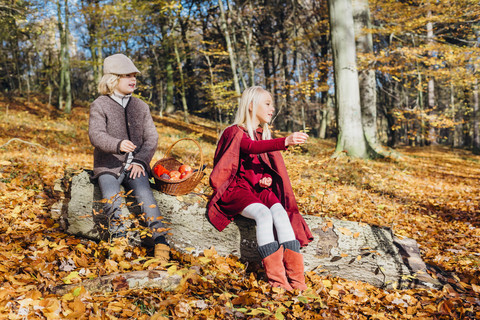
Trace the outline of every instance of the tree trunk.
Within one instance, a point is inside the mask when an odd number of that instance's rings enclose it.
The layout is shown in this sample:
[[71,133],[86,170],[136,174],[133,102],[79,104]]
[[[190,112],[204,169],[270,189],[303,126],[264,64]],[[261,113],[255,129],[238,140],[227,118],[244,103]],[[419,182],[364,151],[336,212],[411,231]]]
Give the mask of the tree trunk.
[[172,39],[174,47],[174,50],[177,62],[181,85],[180,92],[182,103],[184,114],[184,121],[189,124],[189,118],[188,107],[186,97],[185,80],[184,82],[183,68],[182,64],[178,50],[178,47],[175,39]]
[[[429,113],[433,116],[435,116],[434,112],[435,104],[435,81],[432,75],[429,80],[427,89],[428,91],[428,105]],[[437,144],[437,132],[436,128],[429,122],[428,139],[429,144]],[[430,20],[427,24],[427,41],[429,44],[433,44],[434,35],[433,30],[433,24]],[[427,18],[431,18],[431,10],[429,10],[427,14]],[[433,56],[430,52],[428,56]]]
[[226,41],[227,49],[229,56],[235,90],[239,97],[241,93],[237,71],[237,63],[230,36],[230,33],[227,26],[226,16],[224,7],[223,0],[218,0],[220,11],[220,25]]
[[183,68],[186,76],[185,87],[186,85],[186,95],[187,105],[191,108],[195,107],[197,103],[198,99],[196,99],[196,87],[193,81],[195,78],[194,64],[192,58],[193,53],[190,42],[187,37],[187,34],[189,22],[190,21],[181,19],[180,22],[180,32],[182,40],[184,50],[185,54],[185,64]]
[[58,97],[58,109],[63,111],[64,105],[64,100],[63,96],[65,84],[64,59],[65,52],[66,48],[65,49],[64,34],[64,27],[62,21],[62,15],[61,4],[60,0],[57,0],[58,29],[59,31],[60,47],[59,57],[60,67],[60,77]]
[[[368,145],[374,152],[379,148],[377,136],[377,123],[376,88],[376,80],[375,71],[369,64],[367,67],[359,72],[359,77],[360,97],[362,116],[362,124],[365,137]],[[372,34],[369,32],[365,32],[365,28],[371,28],[370,17],[370,13],[368,0],[352,0],[353,17],[355,26],[355,35],[357,52],[367,54],[373,52],[373,43]]]
[[166,88],[165,109],[165,113],[169,114],[175,112],[175,107],[173,103],[174,97],[174,75],[173,64],[171,54],[171,40],[168,34],[167,26],[165,23],[162,27],[163,44],[164,48],[164,54],[166,73]]
[[324,139],[326,138],[327,124],[328,126],[329,109],[327,105],[324,109],[320,109],[319,107],[320,118],[321,117],[320,123],[318,131],[318,136],[320,139]]
[[[64,0],[64,9],[62,14],[62,6],[60,0],[57,1],[58,26],[60,42],[60,51],[59,55],[60,67],[60,80],[58,100],[58,108],[69,114],[72,106],[72,98],[70,74],[70,67],[69,46],[68,42],[69,34],[69,15],[68,0]],[[63,25],[62,15],[65,19],[65,25]]]
[[123,273],[116,273],[82,281],[81,284],[77,283],[57,286],[52,289],[53,292],[58,295],[65,295],[80,285],[86,289],[89,293],[100,293],[113,292],[123,290],[128,290],[152,288],[160,289],[164,291],[174,291],[180,284],[183,277],[177,274],[170,275],[168,271],[158,270],[144,270],[142,271],[135,271]]
[[478,154],[480,154],[480,145],[479,124],[479,90],[478,79],[476,78],[474,79],[473,92],[473,116],[472,114],[473,120],[473,153]]
[[214,75],[210,58],[206,52],[204,52],[204,55],[207,62],[210,78],[210,82],[209,86],[214,112],[214,117],[216,128],[217,133],[220,137],[220,135],[222,124],[221,110],[216,102],[214,87]]
[[103,57],[102,50],[101,39],[99,39],[100,18],[99,13],[100,13],[99,0],[83,0],[82,3],[82,7],[85,17],[85,19],[89,36],[89,40],[88,45],[91,55],[94,85],[94,92],[96,92],[97,88],[102,76],[102,63]]
[[64,0],[65,23],[64,36],[64,54],[63,58],[64,60],[63,65],[65,76],[64,75],[65,81],[65,106],[64,110],[67,114],[71,112],[72,104],[72,98],[70,65],[69,42],[69,14],[70,16],[68,0]]
[[361,114],[359,86],[358,76],[356,62],[354,27],[352,8],[350,0],[328,0],[329,9],[330,29],[331,34],[334,65],[336,106],[337,110],[338,136],[335,154],[339,154],[345,151],[349,156],[363,158],[368,158],[367,147],[367,143],[363,132]]
[[[251,45],[253,36],[253,32],[250,26],[247,32],[247,30],[245,30],[245,22],[241,20],[240,14],[236,16],[238,17],[237,21],[241,26],[241,32],[243,40],[245,44],[246,58],[248,62],[248,70],[249,86],[254,86],[255,84],[255,75],[254,58],[252,55]],[[250,11],[252,10],[251,4],[250,2],[247,6]]]
[[169,114],[174,112],[175,111],[175,107],[173,103],[174,93],[174,73],[171,59],[167,56],[166,69],[166,86],[165,113]]
[[[415,240],[407,238],[401,240],[395,237],[390,229],[349,221],[331,219],[319,216],[308,215],[304,217],[314,236],[314,240],[306,247],[301,249],[306,271],[313,271],[325,275],[329,274],[355,281],[363,281],[381,287],[407,287],[416,285],[438,287],[439,283],[428,275]],[[153,194],[163,215],[168,222],[169,232],[167,236],[170,245],[180,252],[198,255],[213,246],[220,256],[235,255],[245,261],[254,262],[261,261],[257,249],[254,221],[239,216],[221,232],[217,231],[205,217],[206,202],[197,195],[189,194],[181,197],[169,196],[153,189]],[[71,178],[70,199],[67,206],[68,232],[80,236],[98,239],[99,236],[92,213],[94,208],[97,212],[101,207],[101,194],[98,185],[92,185],[85,171]],[[127,214],[138,206],[125,207]]]
[[425,125],[424,114],[423,93],[423,87],[422,76],[419,69],[417,64],[418,82],[418,88],[417,105],[420,111],[420,123],[418,124],[419,130],[416,130],[417,134],[416,135],[416,140],[420,146],[424,146],[425,142]]
[[[15,35],[14,40],[13,38],[11,42],[12,46],[13,57],[14,56],[13,62],[15,66],[15,70],[17,77],[18,84],[18,88],[20,95],[23,95],[22,74],[22,72],[20,64],[21,63],[20,54],[21,50],[20,49],[20,44],[19,44],[21,41],[19,37],[20,32],[18,29],[17,23],[16,21],[14,22],[15,26]],[[15,89],[14,87],[11,89]]]

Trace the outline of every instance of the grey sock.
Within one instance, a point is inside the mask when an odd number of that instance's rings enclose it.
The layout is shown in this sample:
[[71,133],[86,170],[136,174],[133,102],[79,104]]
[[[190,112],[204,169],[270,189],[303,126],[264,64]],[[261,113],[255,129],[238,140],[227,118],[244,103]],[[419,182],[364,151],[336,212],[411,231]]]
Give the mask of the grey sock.
[[286,249],[288,249],[298,253],[300,252],[300,244],[298,240],[290,240],[292,241],[287,241],[281,244]]
[[278,242],[274,241],[274,242],[269,243],[258,247],[258,251],[262,259],[263,259],[274,253],[278,250],[280,246],[279,246]]

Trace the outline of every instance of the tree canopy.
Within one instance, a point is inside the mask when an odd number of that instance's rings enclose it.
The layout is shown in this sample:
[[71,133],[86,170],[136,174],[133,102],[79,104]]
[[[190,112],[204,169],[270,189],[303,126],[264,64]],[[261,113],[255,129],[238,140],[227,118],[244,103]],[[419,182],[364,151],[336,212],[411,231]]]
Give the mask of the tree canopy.
[[[275,129],[285,131],[306,130],[319,137],[335,137],[338,131],[334,105],[333,65],[327,1],[214,1],[73,0],[57,2],[65,9],[57,14],[51,3],[38,0],[10,2],[0,8],[1,39],[0,78],[4,94],[11,96],[40,92],[48,94],[50,103],[62,108],[59,98],[66,60],[62,55],[62,46],[68,45],[69,67],[73,100],[87,102],[94,99],[104,57],[121,51],[132,58],[142,71],[138,93],[160,114],[182,111],[187,121],[189,113],[216,119],[219,125],[230,121],[238,93],[251,84],[261,85],[274,94],[278,115],[274,121]],[[362,31],[372,36],[373,51],[356,52],[358,70],[374,70],[376,78],[376,103],[379,142],[391,146],[402,144],[417,145],[441,143],[457,146],[475,147],[478,95],[479,26],[480,5],[476,0],[440,1],[419,1],[381,0],[370,2],[370,25]],[[66,27],[69,31],[67,44],[61,31]]]

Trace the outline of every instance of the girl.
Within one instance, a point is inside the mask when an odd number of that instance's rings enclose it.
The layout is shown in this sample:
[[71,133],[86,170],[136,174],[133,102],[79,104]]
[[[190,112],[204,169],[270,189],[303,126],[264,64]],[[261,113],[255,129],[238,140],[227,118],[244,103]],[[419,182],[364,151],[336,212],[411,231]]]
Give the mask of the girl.
[[280,150],[284,150],[290,145],[303,144],[309,136],[304,133],[296,132],[285,138],[272,139],[268,126],[274,112],[273,102],[270,93],[257,85],[247,89],[243,92],[233,125],[225,129],[219,140],[214,158],[214,166],[210,178],[210,184],[214,191],[213,196],[208,205],[208,214],[210,222],[221,232],[238,214],[255,220],[258,249],[270,284],[290,290],[295,289],[306,290],[304,274],[303,257],[299,250],[301,246],[306,246],[313,238],[308,226],[299,212]]
[[125,228],[121,219],[121,208],[120,185],[132,190],[145,216],[147,226],[151,229],[155,247],[155,257],[163,261],[169,261],[169,248],[163,234],[157,231],[165,227],[161,221],[161,215],[150,188],[149,179],[151,172],[149,165],[157,146],[158,136],[148,105],[141,100],[131,96],[136,88],[136,77],[139,71],[128,57],[122,54],[116,54],[105,58],[104,63],[103,76],[98,87],[101,96],[92,103],[90,108],[89,129],[89,138],[94,148],[94,172],[91,181],[98,181],[104,199],[110,200],[104,205],[104,213],[111,217],[109,231],[116,236],[125,235]]

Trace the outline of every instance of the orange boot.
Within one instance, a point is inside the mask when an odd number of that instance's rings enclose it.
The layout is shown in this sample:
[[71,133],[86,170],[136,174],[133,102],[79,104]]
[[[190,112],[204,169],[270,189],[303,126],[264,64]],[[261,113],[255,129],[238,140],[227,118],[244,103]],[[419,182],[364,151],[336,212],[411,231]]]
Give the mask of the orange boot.
[[264,258],[262,261],[265,269],[266,274],[269,280],[269,283],[274,287],[281,287],[289,291],[293,290],[289,283],[286,275],[286,271],[284,265],[284,249],[281,245],[278,250]]
[[305,283],[304,270],[304,263],[302,254],[289,249],[286,249],[284,253],[283,260],[285,267],[287,278],[288,276],[289,284],[295,289],[304,290],[308,288]]

